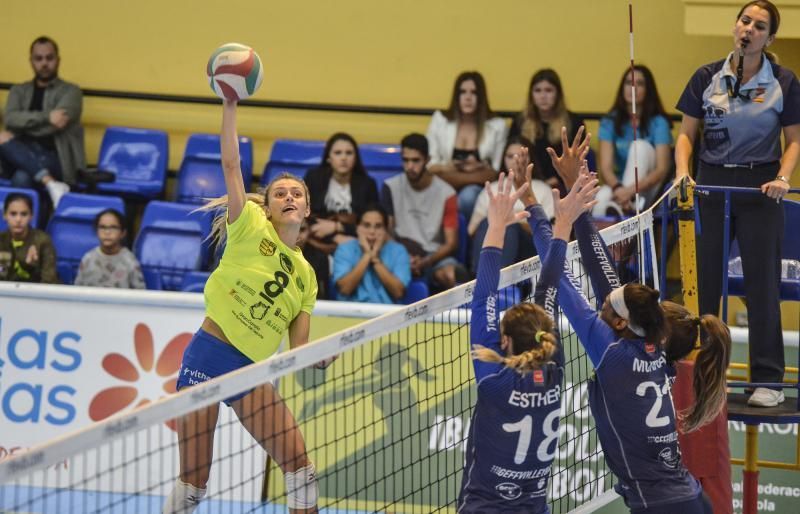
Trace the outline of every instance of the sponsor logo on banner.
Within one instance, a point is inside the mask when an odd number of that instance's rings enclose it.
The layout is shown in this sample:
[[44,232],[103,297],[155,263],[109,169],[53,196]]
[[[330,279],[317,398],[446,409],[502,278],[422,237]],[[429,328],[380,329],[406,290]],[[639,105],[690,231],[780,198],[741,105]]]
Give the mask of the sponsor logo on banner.
[[[102,366],[106,373],[126,384],[109,387],[102,390],[93,397],[89,405],[88,414],[93,421],[99,421],[130,407],[139,407],[150,403],[165,395],[175,392],[177,375],[184,351],[192,337],[190,333],[180,333],[169,341],[157,358],[155,356],[152,332],[146,324],[138,323],[134,330],[133,350],[136,356],[136,363],[120,353],[113,352],[106,355],[102,360]],[[165,394],[156,397],[150,397],[142,392],[139,386],[152,381],[161,382],[160,390]],[[175,430],[175,421],[165,423],[170,429]]]
[[[25,426],[29,424],[42,424],[60,426],[71,424],[76,416],[75,398],[77,391],[71,384],[42,380],[47,375],[60,378],[80,368],[83,360],[79,347],[82,337],[73,331],[53,332],[23,328],[7,335],[3,328],[3,319],[0,317],[0,348],[4,353],[5,360],[0,357],[0,419],[15,426]],[[35,378],[17,381],[16,374],[25,374]]]

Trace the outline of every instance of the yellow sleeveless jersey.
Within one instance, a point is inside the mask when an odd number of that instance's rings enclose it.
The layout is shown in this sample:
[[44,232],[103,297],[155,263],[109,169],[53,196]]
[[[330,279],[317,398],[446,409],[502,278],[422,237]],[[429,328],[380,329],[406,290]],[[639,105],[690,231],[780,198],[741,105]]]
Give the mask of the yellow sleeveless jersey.
[[204,291],[207,316],[218,324],[229,341],[240,351],[255,362],[265,359],[275,353],[290,323],[301,311],[311,314],[316,300],[317,284],[314,272],[299,248],[289,248],[279,238],[277,233],[262,207],[248,200],[241,214],[234,223],[227,224],[227,243],[219,265],[207,281]]

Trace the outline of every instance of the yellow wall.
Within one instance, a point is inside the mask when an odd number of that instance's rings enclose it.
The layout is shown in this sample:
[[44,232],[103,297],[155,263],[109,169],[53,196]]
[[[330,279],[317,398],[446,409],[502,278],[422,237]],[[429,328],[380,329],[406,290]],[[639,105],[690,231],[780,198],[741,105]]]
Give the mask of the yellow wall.
[[[86,88],[170,94],[211,95],[203,72],[207,57],[221,42],[238,41],[254,46],[263,58],[267,75],[256,99],[439,108],[447,103],[455,74],[464,69],[479,69],[487,79],[493,108],[514,111],[522,105],[529,77],[538,67],[555,67],[561,74],[571,110],[600,112],[607,110],[629,57],[627,0],[576,0],[559,2],[538,0],[396,0],[392,1],[354,0],[292,2],[271,0],[230,2],[203,0],[82,0],[74,2],[59,0],[3,0],[0,9],[4,22],[0,37],[0,81],[17,82],[29,79],[28,46],[34,37],[45,33],[59,41],[62,57],[61,76]],[[678,96],[695,67],[725,55],[731,47],[730,38],[684,35],[684,4],[679,0],[634,0],[636,60],[653,68],[665,104],[672,113]],[[240,132],[255,138],[257,174],[267,158],[271,141],[278,136],[322,139],[337,129],[350,131],[361,141],[396,142],[406,131],[426,129],[427,117],[362,115],[256,109],[243,109]],[[210,106],[88,98],[85,104],[88,160],[95,161],[103,127],[112,124],[166,128],[172,137],[170,167],[177,168],[188,131],[218,131],[219,110]],[[787,66],[798,69],[800,42],[788,39],[773,46]]]

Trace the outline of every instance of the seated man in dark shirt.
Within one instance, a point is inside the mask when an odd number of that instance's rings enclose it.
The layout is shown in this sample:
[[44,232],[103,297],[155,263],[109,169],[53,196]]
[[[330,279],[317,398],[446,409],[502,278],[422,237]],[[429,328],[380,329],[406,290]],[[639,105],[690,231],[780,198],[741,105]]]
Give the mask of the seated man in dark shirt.
[[82,94],[79,86],[63,81],[58,77],[59,57],[57,44],[50,38],[43,36],[35,39],[30,48],[30,60],[35,76],[33,80],[12,87],[7,98],[4,117],[5,129],[0,132],[0,158],[3,162],[3,168],[10,176],[14,187],[27,187],[42,186],[47,190],[54,206],[77,180],[78,170],[85,168],[85,157],[83,145],[83,132],[80,122],[82,106]]

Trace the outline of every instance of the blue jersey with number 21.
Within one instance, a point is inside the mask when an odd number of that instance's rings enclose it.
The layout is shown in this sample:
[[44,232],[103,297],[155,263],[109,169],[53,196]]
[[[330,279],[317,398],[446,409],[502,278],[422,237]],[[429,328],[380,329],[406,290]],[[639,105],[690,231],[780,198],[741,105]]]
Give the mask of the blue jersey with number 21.
[[[589,383],[589,401],[607,465],[619,479],[616,489],[631,509],[644,509],[695,499],[701,492],[700,483],[689,474],[681,460],[670,387],[674,377],[674,368],[667,362],[660,346],[646,340],[619,338],[569,281],[561,278],[558,291],[559,307],[569,320],[595,368]],[[594,228],[588,215],[584,215],[574,224],[584,263],[600,303],[619,282],[610,263],[607,249]],[[533,211],[531,224],[539,223],[534,230],[537,251],[548,251],[548,258],[561,259],[562,267],[567,245],[563,240],[550,241],[550,229],[546,218]]]

